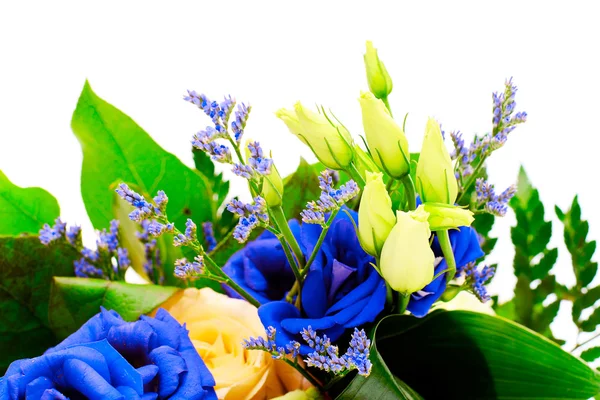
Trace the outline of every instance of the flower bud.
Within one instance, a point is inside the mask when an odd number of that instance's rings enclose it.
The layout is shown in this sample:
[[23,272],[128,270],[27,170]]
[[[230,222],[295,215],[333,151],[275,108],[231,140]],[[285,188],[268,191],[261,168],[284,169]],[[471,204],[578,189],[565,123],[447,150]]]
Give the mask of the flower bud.
[[299,102],[295,104],[294,111],[283,109],[277,110],[276,115],[285,122],[289,130],[312,149],[317,158],[327,167],[331,169],[343,169],[349,165],[353,158],[352,139],[348,131],[343,125],[334,123],[326,114],[316,113],[306,108]]
[[366,180],[366,172],[380,172],[379,168],[374,162],[370,155],[363,150],[356,143],[353,145],[354,155],[354,163],[358,171],[362,178]]
[[456,199],[458,190],[457,183],[449,154],[444,144],[440,126],[434,119],[430,118],[427,123],[426,130],[416,172],[416,188],[423,202],[444,203],[453,205]]
[[391,92],[393,87],[391,78],[388,73],[383,62],[378,58],[377,49],[374,48],[371,41],[366,41],[366,51],[364,58],[368,84],[370,90],[377,98],[382,99],[387,97]]
[[261,196],[266,200],[268,207],[276,207],[282,205],[282,199],[284,191],[284,187],[283,182],[277,169],[274,164],[271,168],[271,174],[264,177],[264,178]]
[[469,210],[457,206],[440,203],[422,203],[419,207],[424,209],[429,215],[428,221],[430,230],[434,231],[452,229],[462,226],[470,226],[474,220],[473,213]]
[[373,173],[366,171],[366,184],[362,196],[358,216],[358,222],[359,240],[364,250],[368,253],[374,256],[378,256],[381,252],[384,243],[396,221],[392,207],[392,202],[390,197],[383,182],[382,173]]
[[401,128],[394,120],[381,100],[376,98],[371,92],[362,92],[359,101],[361,106],[363,125],[368,145],[375,163],[380,169],[386,172],[393,178],[400,179],[409,173],[410,169],[410,157],[407,138]]
[[380,260],[380,269],[382,277],[387,281],[391,288],[405,295],[420,290],[432,281],[434,274],[434,255],[429,244],[429,238],[431,233],[427,220],[429,216],[425,210],[421,208],[414,211],[406,212],[396,211],[397,221],[390,233],[383,247]]

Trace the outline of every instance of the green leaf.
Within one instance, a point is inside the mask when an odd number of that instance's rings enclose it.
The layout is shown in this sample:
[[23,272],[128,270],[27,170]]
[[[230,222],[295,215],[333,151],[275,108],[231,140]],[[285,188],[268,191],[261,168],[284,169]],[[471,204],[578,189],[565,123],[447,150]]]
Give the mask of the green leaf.
[[299,218],[300,213],[306,206],[307,202],[316,200],[320,197],[320,192],[317,168],[301,158],[300,163],[296,171],[291,175],[284,179],[284,193],[282,206],[285,214],[288,219]]
[[58,203],[52,195],[43,189],[36,187],[24,188],[14,185],[2,171],[0,171],[0,235],[17,235],[21,233],[33,233],[37,234],[45,223],[51,224],[59,215],[60,211]]
[[552,230],[552,222],[544,220],[545,214],[544,206],[540,199],[538,191],[531,184],[523,168],[521,167],[515,196],[510,200],[510,206],[515,212],[517,223],[511,230],[511,238],[515,248],[515,254],[513,263],[514,271],[517,281],[515,289],[515,297],[506,305],[495,304],[494,308],[499,312],[503,308],[501,315],[511,317],[517,322],[528,327],[557,342],[562,342],[554,338],[550,328],[551,323],[558,313],[560,302],[556,301],[544,307],[545,300],[558,289],[554,275],[548,275],[558,259],[558,252],[556,248],[551,249],[547,248],[551,238]]
[[19,237],[0,237],[0,373],[14,360],[39,355],[49,347],[57,343],[57,339],[49,327],[48,308],[52,276],[72,276],[74,272],[73,263],[80,255],[74,248],[62,241],[55,242],[48,246],[41,245],[37,236],[23,236]]
[[[586,399],[600,392],[600,376],[579,359],[564,351],[560,347],[536,333],[506,319],[472,312],[460,311],[438,311],[422,319],[401,315],[392,315],[385,318],[379,323],[374,334],[376,347],[390,372],[426,399]],[[366,398],[378,398],[379,393],[373,392]]]
[[80,142],[83,152],[83,160],[81,184],[82,195],[87,212],[94,226],[99,229],[107,227],[113,216],[112,207],[114,184],[121,181],[134,184],[147,194],[154,195],[159,190],[164,190],[169,198],[167,213],[171,221],[180,229],[184,229],[186,219],[190,218],[198,225],[206,221],[214,221],[215,211],[212,192],[206,183],[204,177],[196,171],[187,167],[177,158],[163,149],[138,125],[129,117],[96,95],[86,81],[73,116],[71,124],[74,133]]
[[580,325],[581,329],[586,332],[593,332],[600,323],[600,308],[596,308],[592,313],[587,320],[583,321]]
[[50,327],[61,341],[76,330],[90,318],[100,311],[100,306],[117,311],[126,321],[135,321],[140,315],[149,313],[181,289],[175,287],[152,285],[138,285],[117,281],[110,281],[99,279],[54,277],[50,299],[50,311],[49,315]]
[[592,347],[582,352],[580,356],[583,360],[588,362],[592,362],[599,358],[600,358],[600,347]]

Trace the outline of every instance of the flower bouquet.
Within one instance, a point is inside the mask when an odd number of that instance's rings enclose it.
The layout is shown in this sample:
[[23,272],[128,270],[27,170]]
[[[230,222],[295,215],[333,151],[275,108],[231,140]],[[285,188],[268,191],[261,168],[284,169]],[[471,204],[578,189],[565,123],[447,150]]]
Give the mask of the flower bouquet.
[[[538,194],[522,170],[517,184],[499,193],[487,179],[486,164],[528,114],[516,110],[516,86],[508,79],[503,90],[493,94],[492,131],[475,137],[469,145],[459,131],[446,133],[435,119],[426,120],[422,145],[407,141],[404,116],[394,118],[388,99],[393,87],[391,77],[369,41],[364,58],[369,91],[360,94],[364,135],[352,134],[331,110],[318,106],[316,110],[299,103],[275,112],[282,125],[313,151],[318,163],[301,162],[295,173],[282,178],[272,154],[245,132],[252,108],[228,96],[219,102],[190,90],[183,99],[206,116],[209,125],[192,136],[193,169],[160,147],[132,119],[96,95],[87,81],[73,114],[72,128],[83,149],[81,195],[98,236],[94,247],[84,246],[80,227],[63,223],[57,201],[41,188],[19,188],[0,172],[0,371],[0,399],[472,399],[586,399],[600,394],[600,376],[588,363],[600,357],[600,347],[589,347],[600,318],[597,302],[600,286],[591,286],[598,268],[592,260],[596,242],[586,240],[588,229],[576,197],[569,211],[556,208],[577,281],[574,287],[559,285],[551,271],[559,252],[548,247],[553,230]],[[493,279],[496,267],[485,263],[497,240],[489,235],[495,219],[505,215],[511,207],[518,219],[511,236],[515,247],[515,298],[502,304],[485,287]],[[550,327],[562,301],[572,302],[572,318],[582,338],[575,349],[561,348]],[[222,166],[247,183],[247,193],[231,194]]]

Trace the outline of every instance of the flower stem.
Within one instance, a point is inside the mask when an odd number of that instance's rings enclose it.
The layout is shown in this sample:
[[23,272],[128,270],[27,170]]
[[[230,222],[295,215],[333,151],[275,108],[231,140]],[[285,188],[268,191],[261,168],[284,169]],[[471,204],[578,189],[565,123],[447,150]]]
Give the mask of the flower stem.
[[448,268],[448,273],[446,278],[448,282],[455,277],[456,269],[456,264],[449,236],[448,230],[441,230],[436,232],[440,245],[442,251]]
[[387,96],[381,98],[382,101],[386,107],[389,112],[390,116],[392,116],[393,118],[392,112]]
[[320,382],[315,379],[307,370],[301,367],[298,363],[287,358],[282,358],[284,359],[282,360],[295,369],[314,386],[322,392],[324,391],[323,387]]
[[405,312],[410,299],[410,294],[407,294],[399,293],[397,301],[398,309],[398,314],[402,314]]
[[410,174],[406,174],[401,180],[402,183],[405,189],[405,194],[408,201],[408,206],[411,211],[416,209],[416,200],[415,187]]
[[261,304],[253,297],[227,275],[207,254],[204,254],[204,260],[210,264],[210,268],[209,271],[217,276],[217,277],[222,278],[223,282],[229,286],[237,293],[247,301],[251,304],[258,308]]
[[349,165],[345,171],[350,175],[353,180],[357,183],[361,190],[365,187],[366,182],[365,181],[358,170],[357,169],[353,162],[349,164]]
[[317,255],[322,244],[333,221],[337,215],[340,209],[335,209],[337,210],[332,211],[325,225],[322,230],[316,244],[308,261],[304,267],[301,271],[302,278],[307,274],[310,267]]
[[584,346],[585,345],[598,338],[599,336],[600,338],[600,333],[597,334],[579,344],[578,344],[570,351],[573,352],[579,348]]
[[299,245],[289,226],[283,210],[281,206],[271,207],[271,214],[273,218],[281,233],[291,249],[297,261],[297,264],[300,270],[304,265],[304,257]]
[[460,202],[463,198],[467,192],[468,190],[475,181],[477,178],[477,176],[483,165],[487,157],[487,155],[482,155],[481,158],[480,162],[474,170],[469,179],[462,189],[462,193],[461,194],[458,198],[456,202],[456,203],[460,203]]

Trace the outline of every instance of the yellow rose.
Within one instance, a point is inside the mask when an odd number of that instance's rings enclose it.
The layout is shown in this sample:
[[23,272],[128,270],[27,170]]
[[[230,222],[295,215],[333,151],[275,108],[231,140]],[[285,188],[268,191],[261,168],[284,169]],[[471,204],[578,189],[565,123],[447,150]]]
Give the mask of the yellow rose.
[[230,298],[209,288],[198,289],[189,288],[180,292],[161,305],[179,322],[185,324],[194,345],[216,381],[215,389],[219,399],[233,400],[244,399],[271,399],[297,389],[306,388],[310,386],[300,374],[282,361],[275,360],[266,352],[255,350],[247,350],[242,347],[243,340],[252,337],[265,336],[264,328],[258,316],[256,308],[242,300]]

